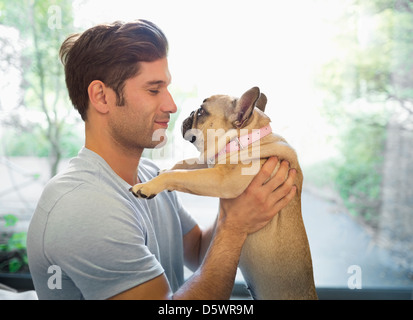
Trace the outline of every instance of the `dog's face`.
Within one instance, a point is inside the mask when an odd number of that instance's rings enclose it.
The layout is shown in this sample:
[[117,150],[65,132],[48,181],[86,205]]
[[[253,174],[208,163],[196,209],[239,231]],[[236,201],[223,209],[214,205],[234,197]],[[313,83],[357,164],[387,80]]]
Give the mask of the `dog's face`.
[[[251,122],[254,113],[259,112],[262,116],[266,105],[267,99],[265,95],[260,93],[259,88],[255,87],[242,94],[241,98],[236,98],[225,95],[215,95],[205,99],[200,107],[191,113],[189,117],[185,119],[182,125],[182,133],[184,138],[194,144],[199,151],[203,152],[212,141],[205,143],[205,139],[210,136],[213,129],[214,145],[218,145],[217,141],[221,135],[226,135],[231,138],[228,134],[229,130],[234,130],[234,137],[239,129],[247,127]],[[262,112],[256,110],[255,107],[262,111]]]

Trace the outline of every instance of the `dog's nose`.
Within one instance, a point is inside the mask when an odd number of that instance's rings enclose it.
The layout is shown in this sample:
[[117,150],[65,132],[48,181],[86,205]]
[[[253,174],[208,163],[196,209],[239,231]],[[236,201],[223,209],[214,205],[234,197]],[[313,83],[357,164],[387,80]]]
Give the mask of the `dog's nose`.
[[183,135],[184,139],[192,143],[194,143],[195,142],[197,138],[195,134],[193,134],[192,129],[188,129],[190,130],[185,131]]

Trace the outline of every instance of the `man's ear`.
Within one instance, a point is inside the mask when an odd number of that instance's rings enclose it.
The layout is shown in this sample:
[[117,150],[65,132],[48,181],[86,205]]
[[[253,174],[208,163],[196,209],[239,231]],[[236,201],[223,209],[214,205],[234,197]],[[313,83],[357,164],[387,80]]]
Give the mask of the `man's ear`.
[[89,84],[88,91],[89,99],[92,106],[93,107],[100,113],[106,113],[110,110],[109,109],[107,102],[106,91],[107,93],[107,88],[103,82],[99,80],[94,80]]
[[234,126],[238,128],[243,127],[252,113],[257,101],[260,96],[260,91],[258,87],[254,87],[249,90],[245,92],[237,102],[235,108],[235,112],[236,118],[233,122]]

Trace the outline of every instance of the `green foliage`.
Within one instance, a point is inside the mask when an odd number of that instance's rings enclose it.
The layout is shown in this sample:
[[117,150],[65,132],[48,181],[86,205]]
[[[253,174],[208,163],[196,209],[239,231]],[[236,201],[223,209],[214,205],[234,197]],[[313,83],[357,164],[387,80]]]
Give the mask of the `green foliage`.
[[[0,0],[0,24],[15,28],[19,31],[20,42],[24,44],[23,49],[14,55],[20,58],[17,66],[21,71],[22,81],[21,85],[23,94],[20,107],[21,112],[15,117],[4,121],[9,131],[5,134],[9,137],[15,133],[16,137],[9,140],[5,147],[13,155],[29,155],[46,156],[51,159],[51,176],[55,175],[61,158],[73,155],[74,144],[77,144],[77,150],[81,147],[80,139],[74,134],[75,121],[68,121],[74,112],[67,95],[64,79],[63,67],[60,62],[58,53],[61,44],[68,35],[74,32],[73,22],[72,1],[68,0],[18,0],[14,1]],[[5,64],[13,62],[3,57]]]
[[0,272],[9,272],[13,273],[20,272],[28,272],[28,263],[26,241],[27,243],[27,232],[17,232],[13,233],[7,230],[11,227],[15,226],[19,219],[14,215],[8,214],[1,217],[5,220],[3,231],[0,234]]
[[[334,39],[337,50],[337,54],[324,67],[318,79],[318,85],[330,93],[330,102],[336,102],[340,107],[360,98],[370,101],[384,101],[391,99],[398,101],[413,101],[413,58],[413,11],[411,3],[401,0],[390,0],[360,1],[352,0],[338,21],[331,21],[337,25],[337,33]],[[407,7],[402,6],[404,2]]]
[[[18,157],[19,156],[45,157],[49,157],[50,153],[50,143],[42,130],[35,128],[31,132],[17,130],[13,128],[9,128],[3,135],[4,143],[3,141],[4,152],[6,156]],[[62,150],[62,158],[70,158],[76,156],[79,151],[79,149],[83,142],[83,139],[76,130],[71,130],[72,126],[65,126],[62,130],[62,136],[60,141],[60,145]]]
[[18,219],[17,217],[11,214],[6,214],[8,215],[4,215],[3,218],[5,221],[5,227],[8,227],[13,226],[17,223]]
[[33,97],[31,102],[34,102],[38,110],[43,110],[40,105],[45,97],[41,96],[50,92],[55,92],[57,87],[60,93],[60,86],[64,90],[63,69],[58,59],[58,52],[61,44],[67,35],[73,32],[72,2],[67,0],[44,0],[40,1],[24,0],[9,1],[5,0],[0,0],[4,8],[1,12],[0,19],[1,24],[13,27],[19,30],[21,38],[26,44],[24,51],[22,53],[24,57],[24,75],[26,82],[26,88]]
[[333,39],[336,49],[336,54],[320,70],[317,80],[318,87],[324,92],[323,114],[339,131],[337,144],[340,155],[339,160],[331,161],[332,175],[337,189],[350,212],[372,226],[376,226],[380,207],[380,187],[382,176],[383,153],[386,135],[386,126],[390,113],[385,103],[392,101],[405,109],[407,102],[413,102],[413,5],[411,1],[399,0],[374,0],[368,1],[355,0],[348,1],[338,21],[331,21],[335,28],[336,33]]
[[[337,189],[347,208],[352,215],[361,219],[372,227],[377,227],[379,216],[381,183],[382,175],[383,152],[385,139],[385,127],[377,124],[374,116],[370,116],[374,119],[369,119],[364,117],[362,121],[352,121],[345,125],[340,138],[339,148],[341,157],[331,164],[335,173],[333,177]],[[368,123],[374,123],[374,126]]]
[[38,130],[34,130],[31,132],[16,132],[17,130],[10,128],[7,132],[3,134],[4,143],[5,149],[5,155],[10,156],[26,156],[47,157],[49,153],[49,145],[47,140],[42,133]]

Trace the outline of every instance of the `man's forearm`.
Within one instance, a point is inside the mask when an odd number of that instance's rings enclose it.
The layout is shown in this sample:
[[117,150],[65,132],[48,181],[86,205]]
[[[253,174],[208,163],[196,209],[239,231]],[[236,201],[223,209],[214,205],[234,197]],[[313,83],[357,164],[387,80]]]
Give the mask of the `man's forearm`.
[[214,235],[216,230],[217,222],[218,218],[218,214],[213,224],[207,229],[202,231],[202,235],[199,252],[198,261],[198,268],[202,263],[211,244]]
[[184,285],[174,294],[173,299],[229,299],[232,291],[242,248],[247,236],[234,233],[227,229],[218,225],[211,243],[203,261],[200,267]]

